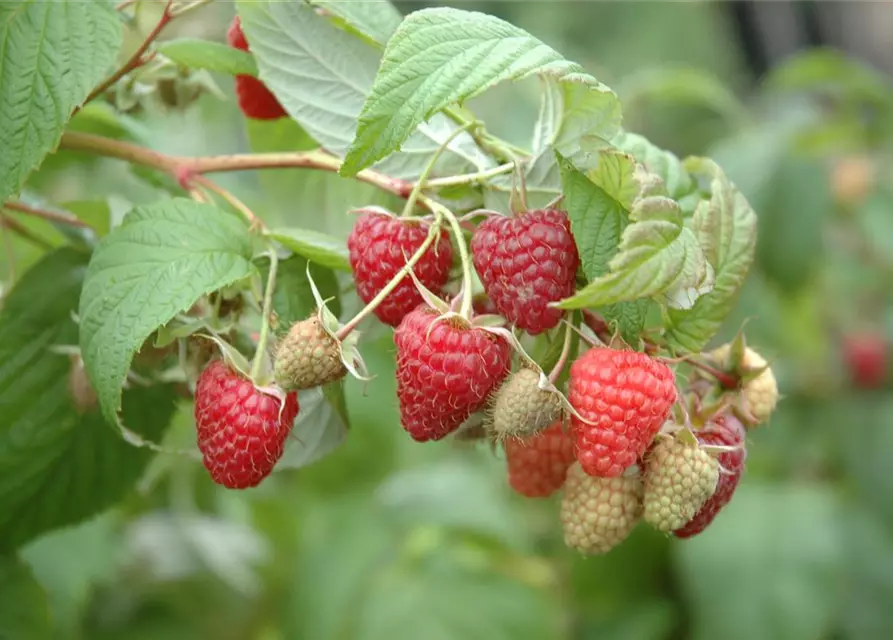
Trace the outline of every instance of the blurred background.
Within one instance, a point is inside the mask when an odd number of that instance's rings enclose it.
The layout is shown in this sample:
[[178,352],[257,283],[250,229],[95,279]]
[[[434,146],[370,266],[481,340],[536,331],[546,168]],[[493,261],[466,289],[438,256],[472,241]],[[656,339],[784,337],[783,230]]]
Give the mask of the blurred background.
[[[713,155],[748,197],[759,215],[759,254],[736,310],[718,341],[730,338],[745,323],[749,342],[771,359],[784,397],[770,425],[751,434],[747,472],[732,503],[703,535],[688,541],[670,540],[644,527],[606,557],[583,559],[562,545],[555,500],[529,501],[509,493],[500,454],[458,443],[414,444],[399,428],[394,390],[392,343],[388,331],[372,329],[362,348],[375,379],[368,387],[347,383],[350,436],[332,455],[306,468],[278,472],[255,491],[229,492],[216,488],[194,459],[159,455],[136,491],[121,507],[83,525],[43,536],[22,553],[49,595],[57,638],[322,640],[557,639],[893,639],[893,391],[886,352],[893,333],[893,52],[889,42],[893,3],[821,2],[812,3],[492,2],[440,2],[495,14],[526,29],[586,68],[622,96],[626,127],[679,154]],[[135,85],[117,97],[126,115],[91,107],[74,125],[82,130],[129,138],[171,153],[200,154],[313,146],[292,123],[246,125],[234,104],[231,78],[203,74],[172,91]],[[293,170],[220,176],[222,182],[270,221],[346,235],[348,208],[388,199],[334,175]],[[165,197],[158,176],[112,161],[65,153],[50,157],[32,183],[36,193],[94,219],[119,218],[133,205]],[[537,84],[527,82],[493,91],[471,105],[494,132],[525,145],[538,108]],[[164,37],[200,37],[223,41],[235,7],[218,1],[175,23]],[[184,403],[164,446],[183,449],[195,443],[190,407]],[[128,37],[131,51],[155,20],[149,6]],[[19,271],[37,258],[27,245],[15,245]],[[61,239],[51,227],[28,220],[44,237]],[[403,13],[438,3],[396,2]]]

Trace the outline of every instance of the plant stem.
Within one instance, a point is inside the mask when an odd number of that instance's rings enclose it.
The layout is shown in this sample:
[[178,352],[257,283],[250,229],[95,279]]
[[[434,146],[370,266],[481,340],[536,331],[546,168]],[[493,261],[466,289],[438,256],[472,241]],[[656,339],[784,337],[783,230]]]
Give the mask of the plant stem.
[[406,263],[379,293],[360,311],[354,317],[338,330],[335,336],[338,340],[344,340],[356,327],[362,320],[375,310],[380,303],[390,294],[409,273],[440,234],[441,214],[435,210],[435,219],[431,225],[428,234],[423,242]]
[[554,384],[560,376],[569,356],[572,344],[573,326],[569,322],[565,328],[565,334],[561,352],[558,360],[552,370],[548,375],[549,382]]
[[172,10],[173,0],[168,0],[157,24],[147,35],[143,42],[132,55],[124,65],[96,87],[85,99],[84,104],[88,103],[106,91],[128,73],[146,63],[152,56],[144,57],[148,49],[164,28],[174,17]]
[[408,197],[404,207],[402,215],[406,218],[410,216],[428,177],[443,152],[456,137],[470,127],[472,123],[468,123],[454,130],[438,147],[432,155],[419,177]]
[[29,229],[14,219],[0,213],[0,226],[19,236],[21,238],[39,248],[46,250],[51,250],[54,246],[49,242],[30,231]]
[[269,272],[263,298],[262,317],[262,321],[258,343],[251,369],[250,376],[252,380],[256,380],[260,373],[269,337],[270,319],[273,293],[275,289],[275,285],[278,266],[278,257],[275,250],[271,249],[269,253],[270,261]]
[[249,223],[252,229],[259,228],[265,228],[265,225],[261,219],[254,214],[252,210],[233,194],[201,174],[191,177],[191,181],[218,195],[222,198],[243,215]]
[[464,318],[469,319],[471,315],[473,301],[472,278],[472,265],[461,226],[454,214],[449,209],[437,202],[425,196],[420,196],[419,201],[425,204],[429,210],[446,219],[449,223],[458,246],[462,268],[463,281],[461,305],[458,313]]
[[432,179],[427,181],[425,186],[430,189],[467,184],[471,184],[511,172],[514,165],[511,163],[505,163],[493,168],[475,173]]
[[7,202],[2,204],[2,208],[51,221],[81,228],[91,228],[93,227],[75,217],[74,214],[64,214],[34,207],[20,202]]

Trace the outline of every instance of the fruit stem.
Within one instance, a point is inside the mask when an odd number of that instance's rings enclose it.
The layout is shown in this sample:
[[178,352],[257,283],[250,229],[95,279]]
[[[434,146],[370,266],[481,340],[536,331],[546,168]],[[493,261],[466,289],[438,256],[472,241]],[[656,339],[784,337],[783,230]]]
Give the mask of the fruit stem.
[[514,166],[512,163],[505,163],[493,168],[479,172],[433,179],[427,181],[425,186],[430,189],[452,186],[459,186],[467,184],[471,184],[511,172]]
[[440,234],[441,216],[440,212],[435,212],[435,219],[431,225],[427,236],[423,242],[400,270],[374,298],[348,322],[338,330],[335,336],[339,341],[343,341],[365,317],[372,313],[383,300],[399,285],[403,278],[407,277],[412,269]]
[[[147,35],[142,43],[127,61],[115,72],[92,90],[82,104],[87,104],[104,93],[128,73],[148,62],[155,54],[145,55],[148,49],[161,32],[171,21],[176,15],[172,10],[173,0],[168,0],[156,25]],[[77,107],[72,114],[76,113],[81,107]]]
[[468,129],[472,123],[467,123],[453,131],[437,148],[427,163],[411,191],[403,209],[402,216],[407,217],[411,216],[414,207],[425,185],[427,179],[443,152],[454,139],[460,134]]
[[433,200],[424,196],[420,196],[420,200],[437,216],[441,216],[448,221],[458,246],[462,271],[463,282],[461,304],[458,314],[466,319],[470,319],[473,305],[473,289],[472,264],[461,226],[455,215],[448,208]]
[[573,333],[573,325],[568,323],[565,328],[564,340],[559,358],[552,370],[548,375],[549,382],[555,384],[562,372],[567,361],[571,350]]
[[264,358],[269,337],[270,321],[273,294],[275,287],[276,278],[278,266],[278,257],[275,250],[271,249],[269,253],[270,263],[269,272],[264,293],[262,312],[262,322],[260,330],[258,342],[250,373],[251,380],[255,380],[259,377]]
[[469,132],[478,145],[493,156],[504,162],[513,163],[516,156],[526,157],[531,154],[527,151],[491,134],[484,128],[483,123],[477,120],[470,120],[453,108],[448,106],[442,111],[445,115],[464,127],[471,125]]
[[720,370],[712,366],[702,362],[689,355],[675,360],[685,362],[693,367],[702,371],[714,377],[724,389],[728,390],[737,389],[740,385],[740,380],[735,376]]

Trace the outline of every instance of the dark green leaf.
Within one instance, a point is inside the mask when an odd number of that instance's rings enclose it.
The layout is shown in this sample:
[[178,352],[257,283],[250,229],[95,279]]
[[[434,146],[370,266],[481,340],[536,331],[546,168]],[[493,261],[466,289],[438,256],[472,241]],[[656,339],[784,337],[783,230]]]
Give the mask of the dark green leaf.
[[112,4],[106,0],[60,0],[52,2],[29,0],[8,0],[0,3],[0,150],[0,203],[18,191],[28,175],[57,144],[73,109],[82,103],[96,84],[102,80],[115,60],[121,41],[121,25]]
[[51,637],[46,596],[28,568],[15,555],[0,556],[0,637],[4,640],[47,640]]
[[[14,547],[44,531],[80,521],[104,509],[123,497],[135,483],[152,454],[147,448],[135,448],[106,426],[98,410],[85,403],[78,407],[68,384],[73,371],[69,356],[53,352],[52,347],[73,345],[77,339],[77,328],[71,318],[77,304],[88,256],[70,249],[61,249],[47,256],[23,277],[6,301],[0,319],[0,498],[0,548]],[[142,437],[157,441],[174,413],[174,395],[169,387],[138,388],[125,391],[123,417],[127,427]]]
[[[308,318],[316,309],[316,305],[307,275],[307,259],[296,255],[280,261],[277,268],[277,280],[273,298],[273,307],[279,319],[279,332],[285,332],[294,323]],[[320,293],[324,300],[331,299],[326,305],[336,316],[340,317],[341,308],[338,282],[333,272],[325,267],[311,266],[310,273]],[[263,280],[266,281],[270,261],[265,258],[260,261]]]
[[202,69],[234,75],[242,75],[257,76],[257,68],[254,58],[250,53],[236,49],[221,43],[198,39],[185,38],[159,43],[156,48],[159,52],[182,66],[194,69]]
[[86,275],[79,309],[81,350],[88,374],[96,389],[104,416],[114,424],[120,403],[121,388],[134,353],[157,327],[166,323],[178,313],[189,309],[199,297],[257,273],[251,262],[251,243],[245,226],[228,214],[212,206],[183,199],[173,199],[134,209],[126,216],[122,224],[102,240],[92,258]]

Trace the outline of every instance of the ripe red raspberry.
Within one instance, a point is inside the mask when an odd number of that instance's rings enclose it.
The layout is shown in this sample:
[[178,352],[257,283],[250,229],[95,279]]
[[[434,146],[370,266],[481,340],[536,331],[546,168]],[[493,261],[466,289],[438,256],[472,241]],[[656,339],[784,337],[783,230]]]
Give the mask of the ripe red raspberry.
[[299,410],[297,395],[293,393],[286,395],[286,403],[280,417],[280,401],[257,390],[251,381],[243,377],[220,360],[215,360],[205,368],[196,385],[194,414],[197,430],[198,446],[203,455],[203,462],[215,482],[231,489],[242,489],[255,486],[268,476],[284,452],[285,443]]
[[[405,265],[407,261],[424,242],[429,230],[428,225],[420,221],[407,221],[394,218],[384,214],[366,213],[358,218],[348,239],[349,256],[360,298],[366,303],[371,301]],[[439,237],[413,267],[414,274],[423,285],[439,296],[443,286],[447,283],[452,262],[452,247],[446,230],[441,230]],[[406,276],[375,310],[375,314],[383,323],[397,327],[406,315],[422,303],[422,297],[411,277]]]
[[502,315],[511,323],[531,334],[538,334],[558,325],[563,312],[547,305],[574,294],[575,276],[579,263],[579,257],[566,212],[549,209],[531,211],[515,217],[491,216],[477,228],[472,238],[471,247],[474,265],[488,295]]
[[607,348],[592,348],[571,366],[568,399],[574,408],[589,424],[572,415],[572,430],[575,440],[578,461],[587,474],[602,477],[617,477],[644,453],[667,418],[677,397],[674,374],[669,367],[640,352],[615,350]]
[[852,379],[858,387],[869,389],[883,386],[886,376],[886,342],[883,336],[875,333],[859,333],[844,337],[843,344],[843,356]]
[[679,538],[688,538],[699,534],[712,522],[719,512],[731,499],[739,483],[744,467],[747,452],[744,448],[745,430],[741,422],[732,415],[716,416],[707,426],[695,432],[701,445],[742,446],[737,450],[720,453],[717,458],[720,466],[719,479],[715,491],[688,523],[672,533]]
[[417,441],[439,440],[455,430],[475,411],[483,407],[492,391],[501,383],[509,370],[511,350],[506,340],[483,329],[462,326],[463,321],[455,319],[438,320],[438,313],[429,308],[420,307],[405,316],[394,335],[397,351],[397,390],[403,428]]
[[563,486],[568,469],[575,461],[573,441],[565,431],[563,423],[558,421],[539,433],[527,439],[508,438],[504,443],[508,472],[509,485],[518,493],[531,498],[548,497]]
[[[288,115],[283,107],[262,81],[252,76],[238,75],[235,78],[235,88],[239,106],[245,116],[253,119],[266,120],[274,120]],[[227,33],[227,41],[231,47],[244,51],[250,51],[249,46],[241,28],[240,18],[236,15]]]

